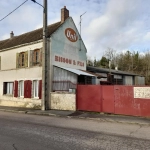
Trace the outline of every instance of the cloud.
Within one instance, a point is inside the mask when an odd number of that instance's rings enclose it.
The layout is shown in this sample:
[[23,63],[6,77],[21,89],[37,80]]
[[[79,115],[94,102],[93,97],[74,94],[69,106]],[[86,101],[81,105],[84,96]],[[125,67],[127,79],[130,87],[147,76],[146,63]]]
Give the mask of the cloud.
[[[82,17],[81,31],[81,35],[84,42],[87,48],[87,54],[93,58],[96,56],[99,60],[105,52],[108,47],[112,48],[120,52],[127,49],[130,50],[137,50],[142,51],[149,48],[150,50],[150,10],[149,8],[150,4],[149,0],[131,0],[85,0],[77,0],[73,1],[67,0],[63,0],[55,1],[57,0],[48,1],[48,24],[60,21],[60,9],[65,6],[69,9],[70,15],[73,19],[79,31],[81,30],[79,25],[80,19],[80,15],[86,12]],[[0,23],[0,39],[9,38],[9,34],[12,30],[16,36],[22,33],[31,31],[38,28],[42,27],[43,21],[42,22],[43,12],[42,7],[36,4],[31,1],[29,1],[20,8]],[[0,18],[1,18],[15,8],[25,0],[20,0],[19,2],[15,0],[7,1],[0,1]],[[37,0],[41,5],[43,2],[42,0]]]
[[[84,30],[84,34],[91,38],[85,39],[89,42],[86,43],[92,43],[92,47],[89,48],[89,50],[89,54],[93,56],[100,56],[109,47],[113,48],[119,51],[130,48],[131,46],[133,49],[133,45],[138,45],[143,44],[143,39],[145,32],[145,20],[148,19],[147,14],[150,14],[150,12],[147,6],[150,3],[147,1],[144,2],[140,0],[129,0],[131,1],[123,0],[109,0],[106,5],[104,12],[99,16],[95,18],[93,18]],[[144,38],[148,38],[149,33],[146,37]],[[90,44],[87,44],[88,48]]]

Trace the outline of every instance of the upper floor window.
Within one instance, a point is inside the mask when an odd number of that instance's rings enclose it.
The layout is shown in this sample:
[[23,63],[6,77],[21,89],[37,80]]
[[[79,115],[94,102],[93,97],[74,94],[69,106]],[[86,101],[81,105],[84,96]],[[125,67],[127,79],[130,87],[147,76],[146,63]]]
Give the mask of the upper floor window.
[[28,51],[25,52],[17,53],[16,60],[16,66],[17,68],[28,67]]
[[34,49],[36,50],[31,50],[30,53],[30,66],[37,66],[41,65],[42,61],[42,58],[41,49]]

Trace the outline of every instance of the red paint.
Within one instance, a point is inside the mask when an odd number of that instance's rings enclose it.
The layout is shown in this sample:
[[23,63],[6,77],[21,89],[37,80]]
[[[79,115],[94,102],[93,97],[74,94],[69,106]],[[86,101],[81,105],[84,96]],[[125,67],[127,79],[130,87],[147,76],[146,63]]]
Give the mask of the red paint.
[[91,111],[100,112],[111,113],[118,114],[135,116],[150,117],[150,99],[138,98],[134,98],[134,90],[133,92],[134,86],[129,86],[117,85],[113,86],[107,85],[78,85],[77,88],[77,110]]
[[67,28],[65,31],[65,34],[68,40],[72,42],[76,42],[78,39],[78,37],[75,31],[71,28]]
[[39,80],[39,99],[43,98],[42,97],[42,80]]
[[14,81],[14,97],[18,97],[18,81]]
[[59,57],[61,56],[55,56],[55,61],[58,62],[62,63],[71,64],[79,66],[84,67],[84,62],[73,60],[69,58]]
[[102,111],[108,113],[114,113],[115,111],[115,106],[114,91],[114,86],[109,86],[106,85],[102,86]]
[[24,98],[31,98],[31,91],[32,85],[32,81],[28,80],[24,81]]
[[78,85],[77,88],[77,108],[78,110],[93,111],[100,112],[101,110],[101,97],[100,86],[98,85]]

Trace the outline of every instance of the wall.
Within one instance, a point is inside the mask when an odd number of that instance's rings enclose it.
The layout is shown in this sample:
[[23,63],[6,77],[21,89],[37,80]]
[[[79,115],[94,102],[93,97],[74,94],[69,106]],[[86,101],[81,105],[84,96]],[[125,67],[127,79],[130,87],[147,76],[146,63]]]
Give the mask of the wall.
[[37,99],[33,99],[21,98],[17,98],[9,96],[0,96],[0,106],[7,106],[16,107],[31,108],[39,108],[40,110],[41,106],[41,100]]
[[[12,96],[3,95],[3,82],[13,82],[16,80],[41,80],[42,76],[42,67],[37,66],[33,67],[29,67],[30,51],[31,50],[33,50],[37,48],[41,48],[42,46],[42,42],[37,43],[36,41],[36,43],[24,46],[22,46],[10,49],[11,50],[0,51],[1,61],[0,80],[0,105],[8,106],[25,107],[40,107],[41,103],[41,100],[33,99],[21,99],[20,97],[16,98],[11,95]],[[16,70],[16,54],[24,51],[28,51],[28,67],[24,68],[17,68]]]
[[[80,40],[80,36],[76,27],[72,19],[73,18],[68,18],[56,32],[52,35],[50,41],[51,39],[51,56],[52,64],[59,66],[71,68],[78,69],[86,70],[86,53],[87,51],[85,46],[82,40]],[[76,34],[78,40],[73,42],[68,39],[65,34],[65,30],[67,29],[70,28],[74,30]],[[70,60],[69,62],[66,60]]]
[[63,93],[59,92],[61,93],[55,92],[57,93],[53,92],[51,94],[51,109],[62,110],[71,110],[75,111],[76,109],[76,95],[73,93]]
[[132,86],[114,85],[116,86],[102,85],[78,85],[77,88],[77,110],[91,111],[118,114],[135,116],[150,117],[150,87],[142,86],[140,87]]

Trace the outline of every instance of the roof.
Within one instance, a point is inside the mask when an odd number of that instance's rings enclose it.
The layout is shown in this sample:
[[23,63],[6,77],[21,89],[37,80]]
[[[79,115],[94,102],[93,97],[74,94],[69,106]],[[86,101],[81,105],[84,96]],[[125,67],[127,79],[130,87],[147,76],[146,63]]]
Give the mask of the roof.
[[[43,39],[43,28],[42,28],[29,32],[26,33],[18,36],[14,36],[13,38],[5,39],[7,40],[0,41],[0,50],[10,48],[15,46],[24,44],[29,43]],[[50,37],[52,33],[53,33],[60,27],[61,23],[62,22],[59,22],[52,24],[48,26],[48,37]]]
[[80,70],[82,71],[95,76],[98,78],[108,78],[105,76],[101,75],[97,73],[90,72],[85,70]]
[[96,76],[94,75],[90,73],[89,73],[76,69],[64,67],[57,66],[55,66],[60,68],[68,71],[76,74],[79,75],[92,76],[90,77],[94,76],[92,77]]
[[87,66],[87,71],[95,73],[107,73],[111,72],[113,74],[124,75],[137,76],[139,75],[136,74],[127,72],[118,70],[111,69],[111,70],[107,68],[102,68],[90,66]]

